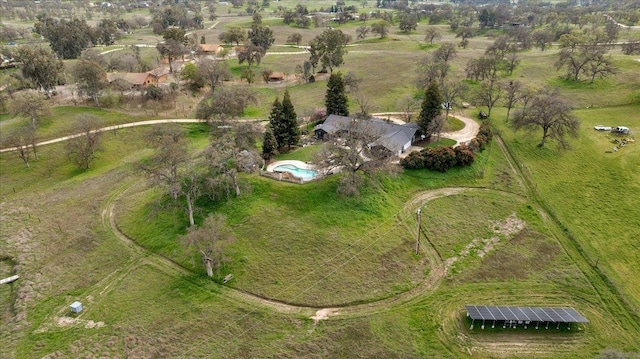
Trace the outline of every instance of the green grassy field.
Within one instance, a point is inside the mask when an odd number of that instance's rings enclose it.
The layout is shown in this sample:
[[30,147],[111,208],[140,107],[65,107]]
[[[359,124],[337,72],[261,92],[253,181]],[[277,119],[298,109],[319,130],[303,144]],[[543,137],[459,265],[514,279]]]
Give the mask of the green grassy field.
[[[369,179],[358,199],[336,195],[339,175],[304,185],[279,182],[257,175],[242,175],[242,197],[220,202],[201,201],[197,221],[214,212],[225,213],[235,236],[224,265],[213,281],[207,278],[200,259],[186,252],[177,240],[188,224],[184,209],[172,206],[160,188],[150,187],[133,165],[152,153],[142,142],[145,127],[104,133],[102,150],[90,171],[80,172],[69,163],[62,143],[40,147],[41,158],[28,170],[14,153],[0,153],[0,277],[21,274],[18,281],[0,286],[0,358],[62,357],[353,358],[448,358],[475,357],[596,358],[606,347],[622,352],[639,352],[640,322],[639,190],[640,144],[634,141],[614,152],[613,135],[593,130],[594,124],[629,126],[635,134],[640,130],[640,68],[634,59],[613,53],[620,72],[615,78],[577,85],[560,79],[554,68],[556,49],[521,52],[522,64],[511,77],[538,87],[553,85],[571,102],[583,126],[570,151],[536,147],[541,133],[514,132],[504,120],[506,109],[494,108],[491,123],[499,135],[471,166],[444,173],[416,170]],[[413,65],[434,47],[425,47],[420,34],[400,35],[395,28],[388,40],[367,40],[349,48],[340,72],[352,71],[363,80],[361,89],[376,105],[375,111],[396,111],[397,98],[415,93]],[[463,308],[465,304],[572,306],[591,321],[571,329],[471,329]],[[156,118],[141,112],[65,106],[56,108],[41,126],[39,137],[47,139],[69,134],[71,120],[78,114],[93,113],[107,125]],[[287,84],[298,115],[305,116],[324,104],[325,81],[308,84]],[[281,98],[285,88],[257,82],[254,86],[261,101],[245,113],[246,117],[265,118],[276,95]],[[473,38],[468,49],[459,51],[450,76],[463,79],[466,60],[480,56],[491,39]],[[307,58],[303,55],[267,55],[259,67],[290,73]],[[300,31],[306,42],[321,30],[285,27],[268,18],[281,45],[288,33]],[[205,125],[187,125],[192,149],[206,147],[208,135]],[[276,157],[312,161],[319,146],[307,146]],[[213,41],[223,27],[250,22],[233,15],[205,33]],[[414,254],[417,233],[416,208],[423,208],[420,254]],[[21,122],[4,115],[0,119],[2,133]],[[69,314],[68,305],[79,299],[86,309],[79,315]],[[331,308],[329,320],[310,319],[321,308]],[[128,42],[154,39],[149,31],[134,35]],[[218,14],[242,11],[221,5]],[[339,27],[355,34],[354,23]],[[226,274],[234,274],[230,282],[220,285]],[[460,122],[450,121],[451,130],[460,129]],[[458,41],[448,32],[442,41]],[[474,117],[479,109],[471,108],[465,114]]]

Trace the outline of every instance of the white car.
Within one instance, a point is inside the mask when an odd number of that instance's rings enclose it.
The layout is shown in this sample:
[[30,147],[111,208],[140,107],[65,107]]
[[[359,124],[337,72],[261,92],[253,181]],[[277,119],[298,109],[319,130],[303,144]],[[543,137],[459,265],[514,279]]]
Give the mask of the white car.
[[600,131],[611,131],[613,127],[601,125],[597,125],[593,127],[595,128],[593,129]]

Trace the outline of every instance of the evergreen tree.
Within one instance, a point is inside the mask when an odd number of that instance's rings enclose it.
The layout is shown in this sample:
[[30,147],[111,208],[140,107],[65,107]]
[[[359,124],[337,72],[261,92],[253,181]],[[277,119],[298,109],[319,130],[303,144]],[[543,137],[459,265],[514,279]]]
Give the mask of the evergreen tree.
[[286,90],[282,102],[282,120],[284,136],[284,142],[279,144],[282,146],[287,145],[290,149],[291,145],[295,145],[299,142],[300,138],[300,133],[297,120],[297,116],[289,94],[288,90]]
[[441,114],[442,98],[438,85],[433,80],[429,85],[425,93],[425,97],[422,103],[421,110],[417,122],[424,135],[428,137],[433,133],[433,124],[435,119]]
[[269,117],[270,125],[274,136],[277,143],[277,148],[284,146],[285,140],[283,118],[282,109],[282,105],[277,97],[273,103]]
[[348,101],[345,89],[345,85],[341,73],[331,74],[331,75],[328,81],[325,102],[327,116],[332,114],[336,115],[349,116],[348,105]]
[[262,149],[262,153],[264,160],[268,160],[274,157],[277,153],[278,144],[274,135],[271,125],[267,125],[263,140]]

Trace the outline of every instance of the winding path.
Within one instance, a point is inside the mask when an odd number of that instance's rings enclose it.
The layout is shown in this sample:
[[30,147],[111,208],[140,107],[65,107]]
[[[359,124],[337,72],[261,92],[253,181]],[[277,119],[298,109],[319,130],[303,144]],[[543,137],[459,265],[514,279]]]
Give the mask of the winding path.
[[[465,127],[458,131],[441,133],[441,137],[450,138],[460,143],[468,141],[475,137],[479,129],[479,124],[470,118],[459,115],[454,116],[465,123]],[[108,131],[141,126],[145,126],[157,124],[176,123],[206,123],[206,120],[194,119],[159,119],[157,120],[152,120],[133,122],[110,126],[104,127],[91,132],[91,133]],[[83,133],[79,133],[73,135],[65,136],[37,143],[36,146],[40,146],[52,144],[83,136]],[[16,151],[17,147],[1,148],[0,153],[7,152]],[[238,122],[263,122],[259,119],[239,119]]]
[[[206,120],[194,119],[160,119],[156,120],[151,120],[127,123],[105,127],[92,131],[92,133],[109,131],[140,126],[145,126],[157,124],[178,123],[206,123]],[[54,139],[40,142],[35,145],[40,146],[52,144],[65,141],[85,135],[82,133],[61,137]],[[15,151],[17,147],[12,147],[8,148],[0,149],[0,153],[5,152]],[[262,121],[256,119],[242,119],[236,121],[241,122]]]

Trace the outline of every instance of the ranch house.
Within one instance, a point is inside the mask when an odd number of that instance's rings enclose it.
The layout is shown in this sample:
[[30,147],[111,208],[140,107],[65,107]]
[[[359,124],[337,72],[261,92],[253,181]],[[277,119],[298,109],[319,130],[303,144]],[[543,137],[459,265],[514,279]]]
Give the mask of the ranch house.
[[327,136],[338,136],[342,133],[350,131],[357,131],[371,137],[375,141],[368,146],[381,146],[395,155],[399,155],[405,152],[415,142],[419,139],[419,128],[416,123],[400,124],[391,123],[379,118],[375,118],[368,120],[360,120],[344,116],[330,115],[322,124],[318,125],[314,128],[314,136],[319,139],[323,139]]

